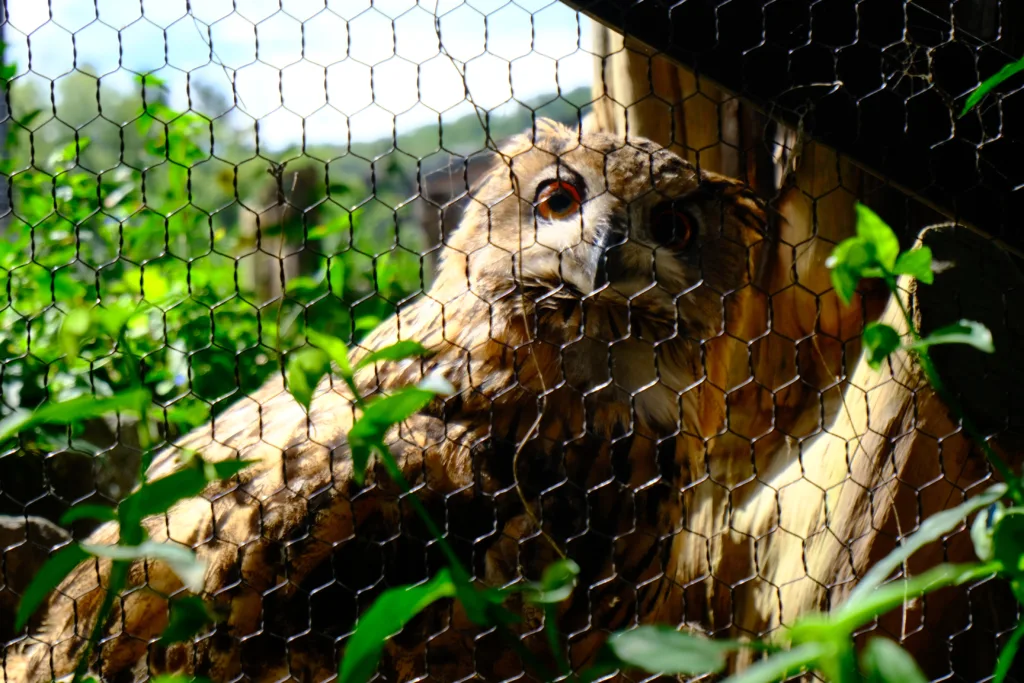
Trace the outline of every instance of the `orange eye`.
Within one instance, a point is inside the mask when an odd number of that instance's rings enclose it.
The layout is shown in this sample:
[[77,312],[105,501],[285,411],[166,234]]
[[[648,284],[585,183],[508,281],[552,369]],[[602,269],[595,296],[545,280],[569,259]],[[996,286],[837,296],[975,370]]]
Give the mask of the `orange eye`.
[[694,232],[693,219],[686,213],[677,209],[671,208],[655,213],[652,222],[652,230],[653,236],[658,243],[670,249],[681,251],[689,244]]
[[576,187],[570,183],[556,180],[548,183],[542,187],[538,193],[536,205],[539,215],[546,220],[559,220],[567,218],[579,212],[581,205],[581,196]]

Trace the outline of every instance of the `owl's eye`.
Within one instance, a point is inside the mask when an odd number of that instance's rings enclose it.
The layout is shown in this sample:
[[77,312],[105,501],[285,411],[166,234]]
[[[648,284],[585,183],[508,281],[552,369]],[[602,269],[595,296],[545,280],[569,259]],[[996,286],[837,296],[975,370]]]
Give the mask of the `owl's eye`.
[[659,244],[674,250],[680,251],[686,248],[694,235],[694,221],[688,213],[667,203],[656,207],[652,213],[651,222],[652,235]]
[[559,220],[567,218],[579,212],[581,205],[581,194],[573,184],[565,181],[556,180],[549,182],[542,186],[538,193],[536,205],[539,215],[545,220]]

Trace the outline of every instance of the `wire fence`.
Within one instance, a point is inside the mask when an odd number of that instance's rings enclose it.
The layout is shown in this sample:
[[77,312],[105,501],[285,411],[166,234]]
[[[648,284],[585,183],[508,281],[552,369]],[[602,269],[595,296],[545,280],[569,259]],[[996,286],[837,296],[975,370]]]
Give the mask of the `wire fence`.
[[[359,614],[387,587],[425,580],[444,563],[443,551],[381,468],[357,485],[348,453],[352,410],[340,380],[322,388],[307,414],[285,392],[296,388],[287,364],[319,334],[336,337],[360,354],[400,339],[420,342],[437,356],[375,369],[357,387],[373,394],[440,372],[455,392],[407,420],[390,445],[408,479],[474,577],[496,587],[535,578],[561,553],[580,563],[580,586],[558,619],[574,667],[610,632],[643,622],[684,626],[715,636],[763,636],[843,600],[869,567],[930,516],[987,487],[995,475],[907,359],[874,369],[861,354],[864,326],[895,315],[888,288],[868,280],[845,306],[825,264],[836,245],[856,232],[858,202],[895,227],[903,248],[926,243],[940,265],[933,286],[903,283],[923,333],[967,317],[990,328],[997,353],[936,348],[938,369],[991,446],[1016,466],[1022,428],[1018,120],[1013,79],[961,117],[968,92],[1024,52],[1021,9],[1010,2],[925,0],[547,2],[530,0],[152,2],[7,0],[3,8],[2,196],[0,410],[8,419],[53,401],[115,397],[141,384],[153,397],[154,445],[128,413],[27,430],[0,451],[0,618],[5,682],[67,676],[102,591],[93,571],[66,585],[24,629],[13,628],[17,604],[43,563],[71,539],[110,537],[95,519],[60,520],[75,505],[117,506],[136,487],[140,465],[166,475],[180,455],[264,461],[257,474],[208,488],[204,498],[174,508],[148,532],[193,546],[209,563],[203,593],[217,618],[202,632],[172,647],[159,640],[167,616],[144,597],[183,590],[160,575],[135,573],[91,665],[106,680],[138,680],[176,670],[221,680],[325,680],[335,672]],[[931,680],[984,680],[1019,616],[1009,585],[988,579],[910,602],[860,635],[884,632],[910,650]],[[389,645],[381,671],[385,679],[511,680],[527,675],[512,646],[453,612],[427,618]],[[903,568],[906,573],[973,557],[966,527]],[[530,649],[545,638],[543,615],[525,608],[516,638]],[[107,327],[82,313],[98,310],[118,321]]]

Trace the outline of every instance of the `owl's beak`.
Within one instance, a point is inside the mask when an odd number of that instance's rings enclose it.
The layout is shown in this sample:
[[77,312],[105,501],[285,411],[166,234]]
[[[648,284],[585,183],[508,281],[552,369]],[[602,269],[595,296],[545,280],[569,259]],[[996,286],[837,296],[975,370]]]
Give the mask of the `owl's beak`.
[[612,226],[602,237],[600,243],[594,246],[596,257],[596,266],[594,270],[594,277],[592,293],[596,295],[610,285],[614,276],[622,270],[621,259],[621,245],[628,239],[624,228]]

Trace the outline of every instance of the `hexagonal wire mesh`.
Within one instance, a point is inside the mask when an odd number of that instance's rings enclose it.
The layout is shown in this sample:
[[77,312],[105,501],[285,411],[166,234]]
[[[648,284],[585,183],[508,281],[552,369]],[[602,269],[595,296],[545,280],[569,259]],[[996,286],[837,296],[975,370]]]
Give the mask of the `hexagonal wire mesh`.
[[[586,661],[606,633],[644,621],[685,625],[715,635],[766,635],[842,598],[870,565],[928,516],[978,490],[993,477],[956,422],[906,361],[872,371],[861,358],[860,334],[867,321],[893,317],[888,291],[867,281],[848,307],[835,294],[824,262],[835,244],[854,233],[856,201],[872,206],[912,245],[923,228],[954,217],[972,223],[923,233],[944,269],[933,286],[909,291],[923,332],[963,316],[992,328],[998,353],[936,352],[941,372],[991,442],[1013,462],[1018,430],[1018,266],[1010,210],[1017,191],[1011,93],[958,120],[964,94],[1023,49],[1010,3],[897,0],[578,2],[606,27],[558,2],[257,0],[185,2],[9,0],[4,9],[4,277],[2,399],[5,414],[79,396],[111,397],[140,382],[155,399],[153,444],[129,413],[26,431],[0,454],[0,536],[5,680],[46,680],[69,673],[102,594],[93,562],[19,633],[10,626],[16,602],[50,551],[95,531],[95,519],[55,525],[72,504],[116,505],[136,484],[139,463],[158,451],[152,472],[166,475],[182,453],[264,463],[152,522],[150,533],[194,546],[207,562],[204,594],[220,617],[185,644],[164,647],[165,595],[183,587],[147,564],[114,611],[92,669],[113,681],[182,669],[221,680],[321,680],[333,675],[358,615],[384,587],[424,580],[445,563],[439,544],[414,520],[409,499],[377,465],[365,486],[354,482],[346,437],[353,412],[340,381],[323,385],[307,416],[286,394],[283,367],[319,331],[365,351],[402,338],[420,341],[435,355],[360,374],[360,392],[391,391],[432,371],[445,375],[456,391],[407,420],[390,447],[458,556],[482,582],[499,586],[534,577],[561,552],[580,563],[582,583],[558,620],[574,666]],[[1005,585],[989,581],[911,603],[871,627],[903,642],[932,678],[984,679],[1017,614]],[[513,648],[446,607],[390,643],[381,671],[386,678],[513,679],[526,669]],[[963,530],[904,570],[972,556]],[[145,302],[121,335],[75,312],[125,310]],[[543,643],[543,615],[526,610],[515,635],[530,648]]]

